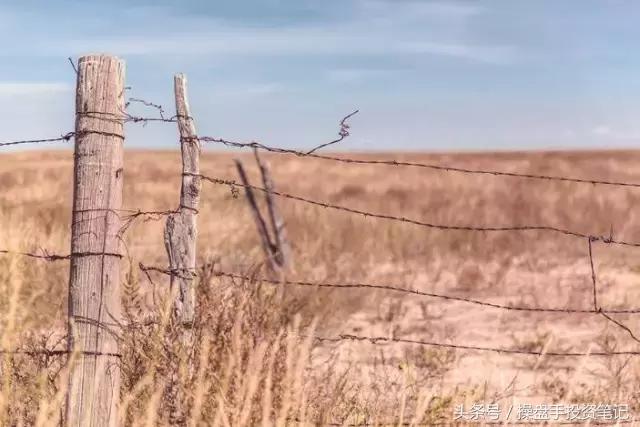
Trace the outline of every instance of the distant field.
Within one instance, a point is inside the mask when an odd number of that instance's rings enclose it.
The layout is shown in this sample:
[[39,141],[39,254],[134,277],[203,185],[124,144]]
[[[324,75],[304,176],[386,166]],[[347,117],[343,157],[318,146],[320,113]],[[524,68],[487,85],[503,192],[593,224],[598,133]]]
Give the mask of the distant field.
[[[250,425],[267,418],[293,421],[355,423],[370,420],[452,422],[454,405],[493,402],[502,404],[566,402],[628,404],[633,411],[640,411],[640,358],[628,356],[556,358],[501,354],[394,343],[351,342],[311,342],[308,356],[300,349],[298,365],[277,351],[283,339],[277,331],[290,326],[298,313],[303,330],[315,321],[315,335],[330,337],[346,334],[550,352],[596,352],[640,349],[629,333],[596,314],[539,313],[511,311],[420,296],[362,289],[334,290],[285,286],[280,292],[264,291],[254,283],[236,283],[214,276],[202,284],[200,313],[210,321],[209,378],[205,375],[197,388],[204,397],[196,423]],[[285,279],[317,282],[389,285],[506,305],[590,309],[593,300],[588,240],[543,231],[491,232],[438,230],[278,199],[292,247],[292,266]],[[263,155],[270,163],[277,191],[370,212],[456,226],[492,227],[535,225],[568,229],[584,234],[640,242],[640,188],[606,186],[457,173],[396,166],[353,165],[284,155]],[[0,250],[68,253],[73,164],[71,151],[0,154]],[[28,332],[64,334],[67,297],[67,262],[49,263],[0,254],[0,308],[2,312],[5,346],[36,340]],[[640,183],[640,151],[602,152],[571,152],[452,154],[341,154],[348,157],[406,160],[459,167]],[[263,261],[258,235],[242,193],[234,196],[228,187],[204,182],[201,201],[198,248],[200,264],[214,261],[220,270],[265,276],[254,268]],[[125,154],[124,208],[162,211],[177,207],[181,162],[177,151],[130,151]],[[134,301],[136,316],[143,318],[154,311],[154,289],[167,283],[163,276],[154,276],[153,286],[137,268],[139,262],[166,267],[161,220],[135,221],[125,235],[127,259],[125,305]],[[640,308],[640,248],[592,243],[600,304],[609,309]],[[36,420],[44,404],[55,415],[56,377],[34,386],[35,372],[50,374],[58,368],[20,359],[18,364],[4,360],[4,372],[13,371],[12,382],[3,386],[0,409],[8,411],[2,424]],[[151,412],[160,424],[166,423],[162,405],[153,406],[154,380],[147,376],[158,359],[130,350],[131,368],[124,369],[123,396],[137,396],[122,416],[128,425],[141,425]],[[203,175],[237,180],[232,158],[242,158],[256,186],[259,182],[252,156],[226,153],[205,153],[200,164]],[[614,316],[640,337],[640,314]],[[124,343],[145,350],[153,348],[147,332]],[[267,401],[268,372],[278,372],[279,387]],[[243,312],[242,327],[230,311]],[[10,303],[19,282],[18,304]],[[256,381],[231,380],[244,374]],[[267,342],[260,357],[253,355]]]

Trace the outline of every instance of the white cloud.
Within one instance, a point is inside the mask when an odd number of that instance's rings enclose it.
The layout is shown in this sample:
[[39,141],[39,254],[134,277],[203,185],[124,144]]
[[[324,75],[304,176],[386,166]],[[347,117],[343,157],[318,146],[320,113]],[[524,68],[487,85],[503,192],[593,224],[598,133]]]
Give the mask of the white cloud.
[[[186,15],[165,7],[148,7],[142,9],[150,26],[143,23],[115,36],[110,32],[79,37],[71,35],[33,40],[30,47],[32,53],[43,56],[57,56],[80,55],[89,52],[106,52],[118,55],[155,56],[241,55],[248,56],[297,55],[301,56],[334,55],[348,56],[365,55],[418,55],[441,56],[481,62],[502,64],[510,62],[514,56],[514,48],[508,45],[484,45],[469,33],[470,20],[483,11],[478,5],[466,3],[430,2],[403,0],[361,0],[353,3],[354,7],[345,9],[345,19],[313,23],[303,22],[280,26],[254,26],[201,15]],[[134,7],[129,13],[134,17],[142,14]]]
[[0,81],[0,96],[29,95],[54,94],[68,92],[72,89],[70,84],[58,82],[24,82],[4,81]]
[[461,44],[440,43],[428,42],[409,42],[400,44],[398,48],[402,51],[419,54],[430,54],[461,58],[483,62],[500,64],[504,64],[512,62],[516,55],[515,49],[507,46],[477,46]]
[[602,137],[607,138],[613,140],[640,140],[640,130],[636,129],[622,128],[615,128],[615,129],[608,125],[601,124],[594,127],[591,131],[592,134],[598,137]]
[[477,15],[483,11],[479,4],[475,3],[447,2],[411,0],[359,0],[360,10],[365,13],[391,14],[396,14],[400,13],[414,17],[419,17],[432,16],[440,18],[457,19],[465,19]]
[[276,29],[243,29],[235,28],[215,32],[167,35],[160,38],[150,38],[138,36],[58,41],[40,47],[45,54],[67,55],[72,51],[75,55],[90,52],[108,52],[120,55],[158,55],[163,56],[186,55],[242,55],[246,56],[297,55],[311,56],[328,54],[345,56],[360,55],[385,55],[402,54],[443,56],[489,63],[503,64],[511,62],[515,57],[515,50],[508,46],[488,46],[449,42],[415,40],[403,35],[393,36],[385,33],[365,34],[358,31],[337,30],[333,31],[319,28]]

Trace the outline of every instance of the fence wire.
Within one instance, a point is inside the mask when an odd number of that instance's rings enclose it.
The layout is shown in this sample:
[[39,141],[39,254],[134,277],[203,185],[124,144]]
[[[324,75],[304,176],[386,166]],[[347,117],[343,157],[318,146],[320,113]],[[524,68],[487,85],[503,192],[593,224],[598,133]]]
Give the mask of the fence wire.
[[548,181],[567,182],[581,184],[622,187],[640,188],[640,183],[620,181],[603,180],[599,179],[570,177],[558,175],[550,175],[512,172],[484,169],[474,169],[430,163],[426,163],[386,159],[381,160],[352,158],[347,156],[316,154],[315,149],[307,152],[303,151],[269,146],[258,142],[239,142],[218,137],[204,136],[199,136],[198,140],[209,143],[215,143],[231,147],[257,149],[273,153],[305,157],[348,164],[422,168],[443,172],[450,172],[466,174],[516,178]]
[[[532,307],[500,304],[452,295],[422,291],[415,289],[402,287],[394,285],[384,285],[368,283],[334,283],[303,281],[277,280],[221,271],[215,271],[214,275],[247,281],[254,281],[266,283],[277,286],[292,286],[318,288],[339,289],[366,289],[387,291],[404,294],[422,296],[432,298],[464,303],[497,309],[516,311],[546,313],[585,314],[600,314],[603,312],[611,314],[636,314],[640,313],[640,308],[620,309],[586,308],[582,309],[578,308],[558,308]],[[172,271],[154,268],[153,271],[159,271],[170,275]],[[151,270],[148,266],[144,268]]]
[[354,341],[367,342],[373,344],[386,344],[391,343],[410,344],[424,346],[455,349],[458,350],[471,350],[475,351],[535,356],[541,357],[545,356],[556,357],[576,357],[587,356],[600,357],[623,356],[640,356],[640,351],[589,352],[557,352],[540,350],[540,351],[479,346],[465,345],[410,339],[378,336],[366,336],[347,334],[341,334],[335,337],[331,337],[313,336],[314,339],[320,342],[331,342],[338,343],[346,341]]
[[491,226],[474,226],[443,224],[437,224],[405,217],[379,213],[338,205],[323,201],[316,200],[280,191],[272,190],[253,185],[240,183],[234,180],[208,176],[201,174],[184,174],[199,177],[203,180],[214,184],[227,186],[232,189],[247,188],[291,200],[325,208],[357,215],[367,218],[374,218],[410,224],[423,227],[445,231],[488,232],[525,232],[532,231],[556,233],[568,236],[602,242],[608,244],[633,247],[640,247],[640,242],[618,240],[611,236],[599,236],[557,227],[544,225]]
[[[479,232],[548,232],[586,240],[588,244],[588,255],[591,277],[592,308],[531,307],[527,306],[503,304],[441,293],[424,291],[399,285],[368,283],[337,283],[268,279],[225,271],[214,271],[214,276],[237,280],[262,282],[277,286],[293,286],[319,289],[346,290],[356,289],[399,293],[406,295],[431,298],[508,311],[566,314],[583,314],[600,316],[627,333],[635,342],[640,342],[633,330],[612,316],[639,314],[640,308],[605,308],[600,305],[598,295],[598,280],[594,264],[593,243],[597,242],[628,247],[640,247],[640,242],[615,239],[613,235],[605,236],[546,225],[480,226],[445,224],[438,224],[401,216],[372,212],[322,201],[202,174],[186,174],[214,184],[226,186],[236,193],[239,186],[298,202],[369,218],[374,218],[403,223],[444,231]],[[429,169],[433,171],[583,184],[633,188],[640,187],[640,183],[562,176],[466,168],[430,163],[403,161],[392,159],[362,159],[345,156],[318,154],[319,150],[339,143],[350,135],[348,120],[356,114],[357,110],[341,119],[338,138],[304,151],[274,147],[255,142],[240,142],[208,136],[197,136],[195,141],[221,145],[237,148],[250,148],[273,153],[350,164]],[[334,336],[299,336],[312,339],[316,342],[337,344],[358,342],[376,345],[410,345],[511,355],[566,358],[571,357],[591,357],[640,356],[640,350],[604,351],[554,351],[496,347],[395,337],[348,334],[339,334]],[[91,111],[78,113],[78,116],[121,123],[126,123],[177,122],[180,116],[168,116],[161,105],[138,98],[129,98],[125,105],[125,109],[117,114]],[[44,249],[31,252],[0,249],[0,255],[14,255],[47,262],[67,261],[75,257],[96,256],[111,256],[123,258],[123,254],[102,252],[71,253],[63,255],[52,253]],[[124,234],[135,220],[158,220],[178,212],[178,209],[147,211],[131,209],[114,210],[122,222],[119,238]],[[68,142],[72,139],[89,134],[115,136],[124,139],[123,135],[90,130],[81,133],[69,132],[58,137],[0,142],[0,147],[57,142]],[[33,356],[44,355],[49,357],[69,355],[75,351],[59,349],[28,350],[24,349],[3,349],[0,354]],[[140,262],[139,267],[151,282],[150,273],[154,272],[170,276],[198,276],[197,270],[174,270],[156,266],[146,266]],[[129,114],[126,110],[133,102],[157,110],[158,117],[145,117]],[[86,351],[76,352],[87,355],[104,355],[122,358],[122,354]],[[198,269],[211,268],[209,264]],[[184,139],[180,142],[194,142]]]
[[[638,314],[640,309],[616,310],[610,310],[604,311],[600,306],[592,309],[570,309],[510,306],[490,303],[466,298],[420,291],[392,286],[359,283],[355,284],[342,284],[264,279],[252,276],[213,270],[213,275],[253,282],[263,282],[275,285],[289,285],[318,288],[345,289],[369,289],[390,291],[462,302],[506,310],[548,313],[566,313],[573,314],[577,313],[603,315],[619,327],[627,331],[635,340],[635,337],[629,328],[622,323],[614,320],[608,314]],[[427,346],[510,354],[560,357],[593,356],[603,357],[608,355],[612,356],[625,355],[635,356],[640,355],[640,351],[604,352],[565,352],[533,351],[517,349],[476,346],[396,338],[363,336],[347,334],[342,334],[336,337],[313,337],[320,342],[363,341],[367,341],[373,344],[386,343],[394,343],[415,344]],[[210,270],[212,265],[200,266],[196,271],[181,269],[169,269],[156,266],[146,266],[140,262],[139,267],[146,274],[154,272],[170,276],[198,276],[197,270]]]

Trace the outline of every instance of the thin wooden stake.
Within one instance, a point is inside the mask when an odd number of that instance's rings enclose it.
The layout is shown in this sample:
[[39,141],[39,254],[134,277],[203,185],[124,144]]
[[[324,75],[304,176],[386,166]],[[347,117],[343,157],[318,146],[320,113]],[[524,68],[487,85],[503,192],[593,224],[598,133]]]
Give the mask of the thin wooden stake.
[[[181,144],[182,162],[182,174],[180,200],[180,205],[177,212],[167,217],[164,236],[171,272],[170,285],[171,295],[174,296],[172,311],[171,324],[174,328],[167,336],[167,345],[177,351],[170,355],[165,399],[169,404],[169,425],[186,425],[185,395],[183,385],[192,374],[189,357],[194,347],[193,326],[195,314],[195,294],[194,283],[196,264],[197,218],[201,185],[199,166],[199,159],[201,148],[187,99],[186,77],[182,74],[177,74],[174,78],[175,98]],[[172,337],[177,332],[178,340],[173,342]]]
[[114,56],[90,55],[79,58],[77,76],[73,206],[71,232],[71,255],[69,289],[69,349],[73,354],[66,409],[66,425],[76,427],[117,426],[120,379],[120,361],[118,340],[109,324],[118,324],[121,316],[120,289],[120,242],[118,235],[121,223],[116,211],[121,208],[123,179],[123,151],[124,135],[122,113],[124,106],[124,63]]
[[245,194],[253,217],[256,224],[258,233],[260,237],[261,243],[269,269],[272,271],[278,271],[278,265],[274,256],[274,244],[271,239],[267,226],[260,211],[254,194],[243,166],[239,160],[235,159],[234,161],[241,181],[245,189]]
[[170,269],[180,273],[171,275],[171,290],[178,286],[174,310],[175,317],[185,330],[185,338],[191,328],[194,320],[195,306],[194,277],[196,262],[197,218],[201,186],[199,160],[201,148],[187,99],[186,78],[183,74],[177,74],[174,79],[176,108],[178,117],[178,124],[181,142],[182,162],[182,175],[180,199],[180,205],[177,213],[170,215],[167,219],[165,230],[165,245],[169,259]]
[[269,215],[271,230],[273,234],[273,247],[275,251],[273,257],[278,266],[282,269],[287,267],[289,263],[290,253],[290,248],[288,243],[284,221],[280,214],[273,196],[273,192],[275,188],[271,175],[269,164],[260,157],[258,150],[254,148],[254,156],[259,167],[264,187],[267,191],[264,193]]

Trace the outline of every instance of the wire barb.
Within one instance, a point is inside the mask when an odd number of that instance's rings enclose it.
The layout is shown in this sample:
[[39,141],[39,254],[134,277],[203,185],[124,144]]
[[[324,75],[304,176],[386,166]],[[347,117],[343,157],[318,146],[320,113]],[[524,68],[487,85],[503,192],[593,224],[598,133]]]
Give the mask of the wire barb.
[[346,121],[359,112],[359,110],[356,110],[341,119],[340,123],[339,138],[329,142],[319,145],[305,153],[306,155],[310,155],[319,150],[326,147],[340,142],[350,135],[349,130],[350,126]]
[[493,170],[464,168],[440,164],[404,161],[394,159],[372,160],[318,154],[314,153],[320,148],[339,142],[344,138],[332,141],[305,152],[300,150],[288,149],[266,145],[255,141],[247,142],[239,142],[219,137],[205,136],[198,136],[199,141],[210,143],[216,143],[235,148],[250,148],[278,154],[292,155],[300,157],[307,157],[315,159],[350,164],[397,167],[410,167],[434,170],[436,171],[476,175],[482,175],[547,181],[564,182],[579,184],[587,184],[591,186],[606,186],[640,188],[640,183],[583,178],[570,177],[558,175],[550,175]]

